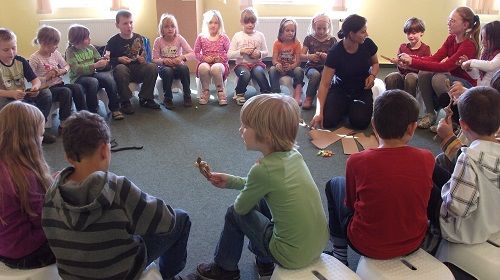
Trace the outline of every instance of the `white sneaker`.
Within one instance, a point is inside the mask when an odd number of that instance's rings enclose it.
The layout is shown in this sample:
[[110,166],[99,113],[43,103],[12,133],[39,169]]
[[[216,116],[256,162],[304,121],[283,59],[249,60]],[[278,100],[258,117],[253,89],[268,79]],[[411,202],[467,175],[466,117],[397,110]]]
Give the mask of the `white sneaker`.
[[236,93],[235,98],[237,105],[242,106],[243,106],[243,105],[246,101],[245,96],[244,98],[244,94],[237,94]]

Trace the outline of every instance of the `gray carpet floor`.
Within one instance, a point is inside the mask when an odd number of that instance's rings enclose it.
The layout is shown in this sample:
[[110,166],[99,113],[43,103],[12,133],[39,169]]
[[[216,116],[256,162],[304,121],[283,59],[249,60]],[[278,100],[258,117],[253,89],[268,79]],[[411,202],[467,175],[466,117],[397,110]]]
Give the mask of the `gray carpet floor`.
[[[175,208],[182,208],[190,214],[192,225],[188,246],[188,259],[186,267],[182,274],[194,273],[197,263],[213,261],[213,253],[223,225],[226,208],[232,204],[238,192],[234,190],[222,190],[211,186],[193,165],[198,155],[210,164],[212,170],[245,176],[252,165],[261,155],[255,151],[246,151],[239,134],[239,108],[231,98],[234,92],[235,78],[233,72],[229,77],[227,85],[229,105],[221,108],[214,99],[207,105],[197,105],[194,78],[192,78],[193,100],[196,105],[191,108],[182,108],[182,95],[173,95],[177,108],[171,111],[163,108],[157,111],[139,107],[137,97],[132,100],[137,112],[121,121],[109,121],[113,137],[120,146],[144,146],[143,150],[132,150],[113,153],[110,171],[127,177],[144,191],[160,198]],[[300,127],[297,143],[321,194],[324,208],[327,214],[324,185],[331,177],[345,175],[345,159],[340,141],[328,147],[336,154],[329,159],[316,156],[317,150],[310,142],[306,128]],[[53,171],[59,170],[69,165],[65,162],[61,137],[56,143],[44,146],[45,156]],[[419,147],[429,149],[436,155],[439,151],[439,145],[432,139],[433,135],[429,130],[418,130],[410,144]],[[258,279],[252,254],[245,248],[240,262],[241,280]],[[350,266],[355,271],[358,256],[350,251]],[[307,122],[312,118],[314,111],[303,111],[303,117]],[[382,78],[394,69],[384,67],[378,77]],[[101,114],[105,112],[101,105]]]

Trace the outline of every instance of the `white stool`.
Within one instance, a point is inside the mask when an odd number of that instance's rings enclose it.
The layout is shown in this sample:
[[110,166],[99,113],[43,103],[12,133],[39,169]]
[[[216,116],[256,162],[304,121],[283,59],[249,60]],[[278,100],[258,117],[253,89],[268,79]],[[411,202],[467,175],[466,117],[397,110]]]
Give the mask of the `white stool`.
[[383,93],[386,89],[385,82],[384,84],[383,80],[376,78],[374,81],[374,86],[372,87],[373,99],[375,102],[375,99]]
[[470,275],[477,279],[485,280],[494,279],[499,279],[500,275],[500,231],[488,241],[480,244],[473,244],[473,245],[453,243],[442,239],[435,256],[444,263],[451,263]]
[[295,270],[291,270],[283,268],[279,266],[276,267],[271,277],[271,280],[317,280],[319,279],[313,274],[313,271],[317,271],[327,279],[330,280],[337,279],[341,280],[345,280],[354,279],[352,280],[361,279],[355,273],[342,263],[332,256],[325,254],[321,254],[320,258],[312,264],[304,268]]
[[445,265],[422,249],[419,250],[405,257],[399,257],[388,260],[377,260],[362,256],[359,261],[356,273],[364,280],[374,279],[378,280],[399,279],[413,279],[417,280],[426,279],[439,279],[441,280],[454,279],[453,274]]
[[[161,78],[159,76],[156,81],[155,90],[155,97],[157,97],[160,102],[163,102],[164,98],[163,87],[163,82]],[[181,94],[183,93],[183,87],[180,79],[173,79],[172,84],[172,93],[176,93]]]
[[57,268],[55,264],[40,268],[26,270],[14,269],[7,267],[4,263],[0,262],[0,279],[5,280],[60,280],[61,278],[59,277]]

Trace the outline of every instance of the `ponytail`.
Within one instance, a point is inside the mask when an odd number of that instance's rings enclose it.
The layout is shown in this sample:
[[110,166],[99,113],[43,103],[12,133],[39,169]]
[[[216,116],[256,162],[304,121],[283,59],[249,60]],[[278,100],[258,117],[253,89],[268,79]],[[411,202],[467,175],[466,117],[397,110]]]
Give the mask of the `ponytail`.
[[479,39],[480,31],[480,19],[478,15],[474,14],[474,13],[469,7],[463,6],[464,7],[459,7],[454,10],[462,17],[463,21],[468,23],[469,27],[466,31],[465,34],[465,38],[467,38],[473,41],[473,42],[476,47],[476,57],[479,57],[480,49]]

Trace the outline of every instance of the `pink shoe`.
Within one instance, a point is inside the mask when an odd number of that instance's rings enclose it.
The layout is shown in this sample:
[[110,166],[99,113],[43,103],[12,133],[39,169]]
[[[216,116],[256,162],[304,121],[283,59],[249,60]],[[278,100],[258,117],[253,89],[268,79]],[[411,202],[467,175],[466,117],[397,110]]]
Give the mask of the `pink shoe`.
[[199,97],[199,103],[200,105],[204,105],[207,104],[210,96],[209,90],[203,90],[200,96]]
[[224,90],[220,90],[222,91],[218,91],[217,96],[218,94],[218,101],[220,106],[224,106],[228,104],[227,102],[227,98],[226,94]]
[[306,97],[303,104],[302,105],[302,109],[307,110],[311,109],[312,107],[313,101],[313,97],[309,96],[306,96]]
[[295,87],[294,94],[294,98],[297,102],[299,106],[302,106],[302,85],[298,85]]

